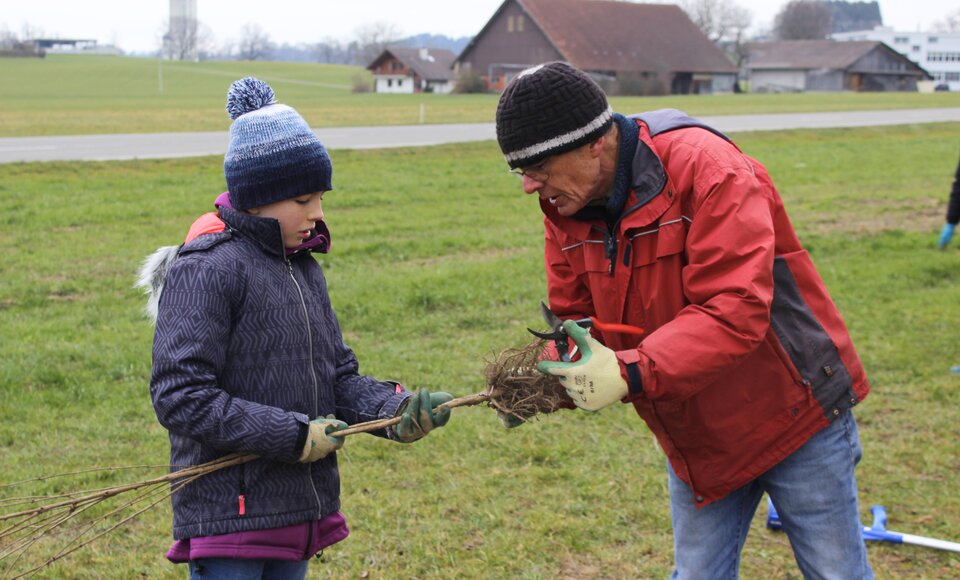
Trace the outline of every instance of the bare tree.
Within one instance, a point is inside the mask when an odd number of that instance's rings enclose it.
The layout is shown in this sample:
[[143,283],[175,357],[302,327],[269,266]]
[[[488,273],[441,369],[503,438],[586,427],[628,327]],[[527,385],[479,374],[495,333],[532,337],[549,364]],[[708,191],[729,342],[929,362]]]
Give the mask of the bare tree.
[[832,18],[830,10],[823,4],[815,0],[792,0],[781,9],[775,18],[774,31],[776,37],[783,40],[824,39],[830,34],[832,27]]
[[19,42],[17,35],[10,31],[5,25],[0,28],[0,50],[12,50]]
[[198,54],[199,31],[200,27],[197,19],[188,17],[170,17],[169,25],[163,37],[163,48],[165,56],[172,60],[197,60]]
[[746,46],[745,42],[746,32],[752,22],[752,15],[749,10],[739,5],[733,0],[682,0],[681,7],[708,38],[712,42],[725,51],[730,59],[740,68],[746,56]]
[[737,4],[734,0],[683,0],[680,5],[691,19],[712,42],[729,41],[735,41],[743,38],[745,31],[750,25],[752,18],[750,11]]
[[315,51],[318,62],[330,64],[335,63],[341,64],[345,63],[341,60],[344,50],[341,41],[331,35],[323,38],[320,42],[315,45]]
[[202,22],[198,22],[197,39],[197,46],[198,56],[201,60],[208,59],[216,53],[217,47],[215,36],[211,28]]
[[41,56],[45,55],[43,50],[38,50],[36,45],[35,40],[43,37],[43,31],[28,24],[24,24],[20,35],[12,31],[4,25],[0,29],[0,52],[7,55],[24,56]]
[[400,39],[402,33],[394,24],[380,21],[362,26],[355,31],[356,39],[359,50],[357,56],[358,64],[366,65],[373,61],[388,45]]
[[44,37],[45,33],[42,28],[34,26],[29,23],[23,23],[22,25],[19,39],[24,42],[28,42],[40,38]]
[[947,14],[942,21],[937,21],[934,25],[934,30],[941,32],[960,32],[960,9],[959,9]]
[[268,55],[272,47],[269,36],[259,25],[253,24],[246,24],[241,31],[241,37],[237,44],[238,52],[238,57],[242,60],[256,60],[264,58]]

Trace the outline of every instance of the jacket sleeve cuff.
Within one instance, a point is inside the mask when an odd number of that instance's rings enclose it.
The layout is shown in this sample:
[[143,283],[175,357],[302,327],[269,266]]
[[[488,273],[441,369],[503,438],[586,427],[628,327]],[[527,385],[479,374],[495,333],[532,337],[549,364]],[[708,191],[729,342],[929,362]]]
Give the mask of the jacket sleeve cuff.
[[309,424],[298,422],[298,436],[295,444],[294,451],[297,453],[301,453],[306,445],[307,438],[309,434]]
[[[393,388],[393,393],[382,405],[378,416],[382,419],[392,418],[400,414],[405,404],[414,395],[405,389],[400,383],[392,381],[382,381]],[[389,440],[400,441],[396,435],[393,426],[377,433],[381,436],[386,436]]]
[[621,375],[629,387],[627,395],[623,400],[625,402],[631,402],[643,397],[643,383],[639,364],[640,354],[635,350],[629,350],[625,351],[620,351],[616,353],[620,366]]

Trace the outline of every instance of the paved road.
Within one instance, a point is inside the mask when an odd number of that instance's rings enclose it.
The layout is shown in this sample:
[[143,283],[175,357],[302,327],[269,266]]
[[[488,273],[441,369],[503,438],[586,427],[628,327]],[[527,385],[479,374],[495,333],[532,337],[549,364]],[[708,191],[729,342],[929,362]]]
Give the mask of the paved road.
[[[225,154],[228,138],[227,132],[195,132],[191,133],[135,134],[46,137],[0,138],[0,163],[66,160],[92,161],[187,157]],[[700,117],[703,121],[726,133],[812,128],[852,127],[960,121],[960,108],[940,108],[879,111],[746,115]],[[356,149],[430,145],[495,139],[494,124],[453,124],[316,129],[316,133],[329,149]]]

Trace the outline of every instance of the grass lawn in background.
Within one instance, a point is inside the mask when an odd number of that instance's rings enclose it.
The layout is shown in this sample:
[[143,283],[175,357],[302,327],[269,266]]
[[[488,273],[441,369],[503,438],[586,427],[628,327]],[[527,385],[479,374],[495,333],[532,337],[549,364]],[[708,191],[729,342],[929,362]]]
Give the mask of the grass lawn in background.
[[[143,297],[131,287],[139,261],[158,246],[177,243],[223,187],[220,157],[176,160],[0,165],[0,243],[6,249],[0,270],[0,483],[100,466],[158,465],[167,463],[167,436],[156,420],[148,396],[152,328],[142,315]],[[597,413],[561,412],[506,432],[487,408],[456,409],[449,425],[409,447],[363,435],[351,436],[340,454],[344,511],[353,534],[311,564],[311,577],[434,578],[665,578],[671,570],[672,543],[663,456],[631,406],[617,405]],[[919,126],[739,134],[736,142],[768,166],[799,232],[845,318],[872,382],[873,392],[856,411],[866,454],[858,472],[864,518],[872,504],[886,505],[891,530],[960,542],[960,503],[954,482],[960,467],[960,376],[947,370],[960,362],[956,334],[959,315],[960,244],[938,252],[935,245],[957,156],[960,123]],[[347,342],[356,350],[363,372],[461,396],[483,390],[483,363],[494,351],[528,342],[526,327],[540,327],[538,302],[545,297],[541,221],[537,205],[508,173],[494,142],[424,148],[333,152],[335,188],[323,202],[333,237],[332,253],[320,257]],[[45,572],[50,577],[180,578],[186,573],[162,558],[170,542],[170,509],[166,503]],[[916,547],[870,543],[869,553],[877,578],[954,578],[960,576],[957,555]],[[766,509],[761,507],[744,551],[743,578],[800,578],[784,535],[763,529]],[[164,472],[162,468],[86,474],[0,490],[3,497],[110,486]]]
[[[211,61],[196,63],[102,56],[50,55],[44,59],[0,58],[0,128],[0,137],[79,134],[226,131],[230,124],[224,109],[226,91],[232,81],[251,74],[269,82],[278,94],[279,101],[295,107],[313,127],[419,124],[426,123],[492,123],[494,118],[498,94],[454,95],[428,94],[394,95],[352,92],[356,82],[372,87],[372,75],[362,67],[281,62]],[[612,97],[613,109],[628,114],[666,107],[679,108],[693,115],[710,115],[944,107],[960,107],[960,93],[846,93],[707,95],[648,97]]]

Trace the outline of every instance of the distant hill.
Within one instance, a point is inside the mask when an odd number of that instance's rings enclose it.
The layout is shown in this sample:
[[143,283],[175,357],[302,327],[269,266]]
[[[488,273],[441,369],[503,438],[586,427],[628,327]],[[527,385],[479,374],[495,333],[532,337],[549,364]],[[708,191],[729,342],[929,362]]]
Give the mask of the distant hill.
[[[377,48],[371,53],[369,47],[361,46],[355,41],[348,43],[335,42],[330,44],[322,42],[316,43],[284,44],[272,47],[268,60],[298,62],[317,62],[331,64],[346,64],[365,67],[373,57],[371,54],[377,55],[383,49]],[[445,49],[458,56],[473,37],[452,38],[442,35],[424,33],[391,42],[390,45],[412,48]]]
[[391,44],[413,48],[423,48],[446,49],[457,55],[465,48],[472,38],[471,36],[467,36],[458,38],[451,38],[444,35],[439,35],[424,33],[403,39]]

